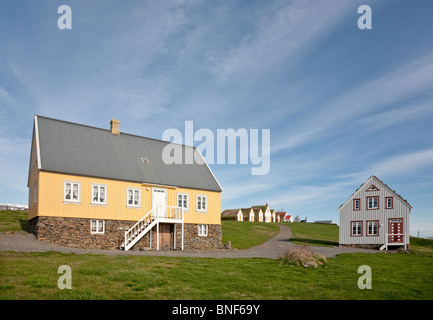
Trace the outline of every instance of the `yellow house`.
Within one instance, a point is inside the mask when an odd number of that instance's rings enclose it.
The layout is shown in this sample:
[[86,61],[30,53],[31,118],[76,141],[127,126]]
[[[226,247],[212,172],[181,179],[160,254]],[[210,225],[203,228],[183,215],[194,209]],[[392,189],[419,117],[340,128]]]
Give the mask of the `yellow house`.
[[205,249],[222,247],[221,226],[221,187],[197,148],[181,145],[183,153],[192,152],[202,159],[202,163],[165,164],[162,151],[171,143],[119,132],[119,121],[113,119],[109,130],[43,117],[35,115],[28,177],[29,199],[29,229],[39,240],[81,248],[132,249]]

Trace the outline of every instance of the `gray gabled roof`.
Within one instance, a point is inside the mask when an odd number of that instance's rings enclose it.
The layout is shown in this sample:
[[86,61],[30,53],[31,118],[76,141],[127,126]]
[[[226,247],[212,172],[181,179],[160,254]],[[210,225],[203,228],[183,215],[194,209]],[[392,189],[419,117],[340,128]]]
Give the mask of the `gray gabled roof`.
[[[221,187],[203,158],[204,164],[176,164],[166,165],[162,159],[162,153],[164,148],[169,142],[123,133],[117,135],[108,130],[39,116],[35,116],[35,128],[38,147],[38,161],[41,170],[69,174],[153,184],[222,192]],[[193,148],[193,152],[199,152],[196,148],[183,145],[181,147],[184,155],[186,150]],[[140,158],[146,158],[149,163],[143,164]]]

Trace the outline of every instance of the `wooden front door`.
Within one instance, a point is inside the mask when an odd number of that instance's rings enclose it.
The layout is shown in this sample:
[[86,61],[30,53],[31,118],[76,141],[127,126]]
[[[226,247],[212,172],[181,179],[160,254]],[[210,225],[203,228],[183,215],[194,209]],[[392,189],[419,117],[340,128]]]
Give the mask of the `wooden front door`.
[[159,224],[159,244],[160,250],[170,250],[171,244],[171,224],[161,223],[163,224]]
[[388,242],[391,243],[403,243],[403,219],[399,218],[398,219],[394,218],[395,219],[389,219],[389,226],[388,231],[389,233],[388,238]]

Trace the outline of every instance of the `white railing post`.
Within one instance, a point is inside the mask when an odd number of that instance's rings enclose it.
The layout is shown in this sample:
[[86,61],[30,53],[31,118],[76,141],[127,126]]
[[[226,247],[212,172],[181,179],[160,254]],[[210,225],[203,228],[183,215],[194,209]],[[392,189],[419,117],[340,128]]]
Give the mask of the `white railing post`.
[[184,250],[184,209],[182,206],[181,212],[182,218],[181,216],[182,220],[182,229],[181,238],[182,242],[181,245],[181,249]]
[[157,228],[157,251],[159,251],[159,223],[156,224]]
[[175,251],[176,248],[176,224],[174,224],[174,230],[173,243],[173,247]]

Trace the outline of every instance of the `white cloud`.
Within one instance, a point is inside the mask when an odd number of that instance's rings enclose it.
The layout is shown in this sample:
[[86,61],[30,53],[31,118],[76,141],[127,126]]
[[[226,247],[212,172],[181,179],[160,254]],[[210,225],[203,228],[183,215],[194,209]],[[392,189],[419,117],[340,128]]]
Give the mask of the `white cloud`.
[[431,115],[433,112],[433,99],[428,99],[428,100],[406,106],[404,107],[381,113],[377,113],[371,116],[360,119],[359,122],[366,130],[374,130],[383,128],[391,126],[411,120],[418,118],[422,118]]
[[420,171],[429,167],[433,167],[433,149],[428,149],[422,151],[407,153],[395,156],[393,156],[389,159],[376,164],[371,167],[370,171],[375,173],[380,176],[384,176],[407,175],[412,174]]
[[[403,67],[397,66],[386,74],[365,82],[361,85],[348,90],[344,90],[339,96],[324,102],[322,107],[316,109],[313,114],[308,114],[305,119],[298,122],[292,128],[288,130],[288,134],[281,137],[271,149],[275,151],[289,150],[301,144],[324,138],[328,134],[332,134],[332,128],[342,125],[346,125],[352,121],[356,121],[361,117],[365,115],[370,116],[372,111],[378,113],[382,108],[391,106],[404,100],[418,98],[427,92],[433,85],[433,54],[427,54],[407,62]],[[427,105],[418,107],[424,110],[431,110]]]
[[302,50],[308,46],[309,50],[324,38],[324,35],[334,28],[341,20],[353,5],[349,2],[333,1],[297,1],[287,2],[277,2],[265,9],[259,20],[245,36],[227,52],[226,50],[209,53],[208,57],[211,64],[210,70],[216,77],[218,82],[223,83],[240,80],[245,81],[254,75],[256,77],[273,69],[281,67],[281,63],[289,61],[293,63],[298,62],[303,58]]

